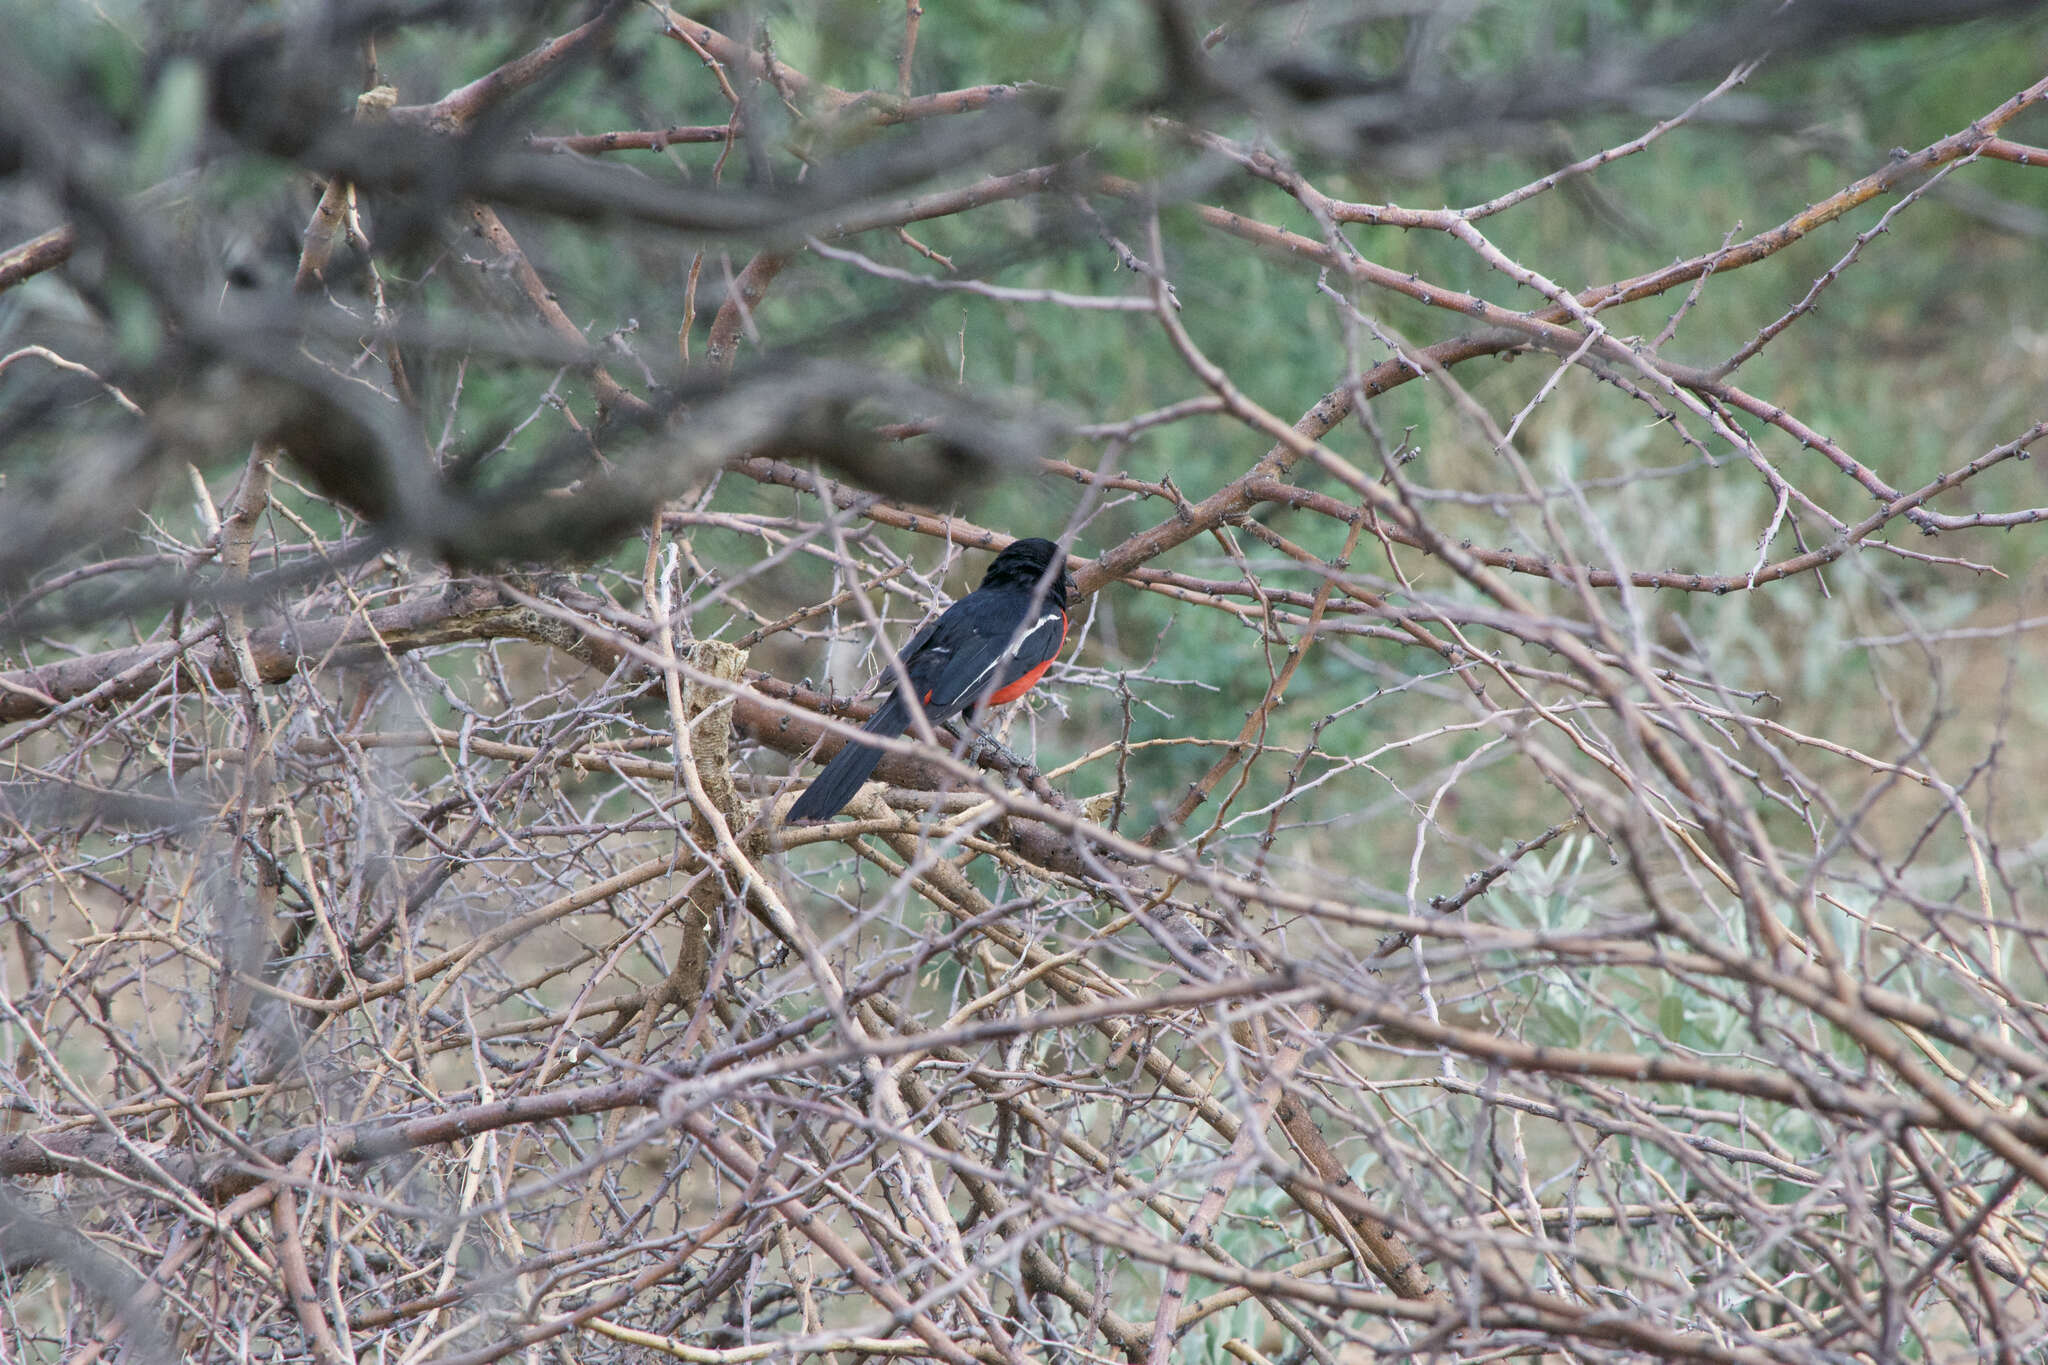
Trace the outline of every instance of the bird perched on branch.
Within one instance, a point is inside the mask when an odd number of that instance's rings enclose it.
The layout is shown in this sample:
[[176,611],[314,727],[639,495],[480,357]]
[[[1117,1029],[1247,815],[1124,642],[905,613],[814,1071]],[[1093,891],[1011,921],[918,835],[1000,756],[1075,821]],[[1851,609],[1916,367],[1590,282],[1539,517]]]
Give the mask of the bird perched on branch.
[[[1014,702],[1036,684],[1064,645],[1068,628],[1068,598],[1072,587],[1063,555],[1054,543],[1038,537],[1017,540],[996,555],[979,586],[919,631],[899,655],[902,676],[890,669],[888,696],[862,727],[867,733],[891,738],[903,734],[912,723],[908,697],[914,697],[934,725],[979,708]],[[883,750],[849,741],[787,812],[788,822],[830,819],[849,801],[880,761]]]

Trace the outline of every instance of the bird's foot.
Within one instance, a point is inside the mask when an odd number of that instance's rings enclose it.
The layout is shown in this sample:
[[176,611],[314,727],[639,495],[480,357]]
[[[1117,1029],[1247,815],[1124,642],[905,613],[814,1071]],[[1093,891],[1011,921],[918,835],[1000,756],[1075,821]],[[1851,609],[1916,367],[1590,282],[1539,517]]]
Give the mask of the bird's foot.
[[992,768],[1007,775],[1019,775],[1032,768],[1031,764],[1001,742],[979,728],[963,720],[957,720],[952,724],[963,740],[962,757],[977,765]]

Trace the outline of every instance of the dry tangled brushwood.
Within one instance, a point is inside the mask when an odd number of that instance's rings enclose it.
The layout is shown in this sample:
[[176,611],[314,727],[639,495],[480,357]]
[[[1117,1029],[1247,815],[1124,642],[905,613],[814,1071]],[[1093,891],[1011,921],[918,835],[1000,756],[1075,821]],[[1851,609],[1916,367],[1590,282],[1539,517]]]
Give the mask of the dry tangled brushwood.
[[[2040,655],[2033,535],[2040,351],[2018,325],[1982,369],[1943,373],[1927,434],[1876,442],[1786,357],[1905,228],[1994,164],[2027,177],[2048,155],[2016,137],[2048,81],[2001,92],[1759,231],[1702,205],[1677,262],[1575,287],[1576,245],[1542,230],[1566,194],[1597,218],[1603,168],[1772,116],[1746,86],[1913,25],[2044,37],[2019,4],[1762,6],[1561,56],[1486,49],[1457,6],[1107,6],[1062,85],[944,53],[971,25],[915,0],[868,36],[633,5],[533,6],[491,30],[468,10],[336,7],[152,49],[151,95],[121,121],[15,56],[0,73],[0,161],[40,220],[0,260],[11,338],[0,364],[0,935],[0,1340],[20,1359],[1179,1361],[1562,1354],[1723,1362],[2024,1358],[2048,1337],[2048,1018],[2043,1018]],[[855,736],[890,655],[1016,536],[1072,547],[1068,649],[997,737],[912,726],[835,824],[783,824],[822,741]],[[1626,118],[1627,134],[1459,209],[1350,198],[1497,141],[1540,160],[1548,119]],[[290,248],[209,273],[227,227],[275,210]],[[2030,253],[1986,265],[2032,299]],[[1488,83],[1442,69],[1480,51]]]

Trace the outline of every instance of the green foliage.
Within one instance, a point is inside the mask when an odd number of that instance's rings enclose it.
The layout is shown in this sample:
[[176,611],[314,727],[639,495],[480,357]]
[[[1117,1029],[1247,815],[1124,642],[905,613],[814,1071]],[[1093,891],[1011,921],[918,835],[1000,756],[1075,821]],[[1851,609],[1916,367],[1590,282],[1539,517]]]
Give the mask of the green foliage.
[[135,141],[135,154],[130,164],[131,189],[140,190],[169,178],[185,168],[201,137],[207,96],[206,77],[195,61],[175,58],[158,75]]

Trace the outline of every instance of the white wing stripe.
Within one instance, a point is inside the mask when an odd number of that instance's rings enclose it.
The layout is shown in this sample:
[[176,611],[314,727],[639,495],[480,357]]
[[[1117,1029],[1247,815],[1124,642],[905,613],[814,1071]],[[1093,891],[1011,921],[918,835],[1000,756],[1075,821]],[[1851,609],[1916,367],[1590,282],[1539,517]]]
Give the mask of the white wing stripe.
[[1025,644],[1047,626],[1058,624],[1062,618],[1060,613],[1052,612],[1041,616],[1017,641],[994,660],[961,692],[962,698],[978,700],[985,682],[991,673],[1008,661],[1014,658]]

